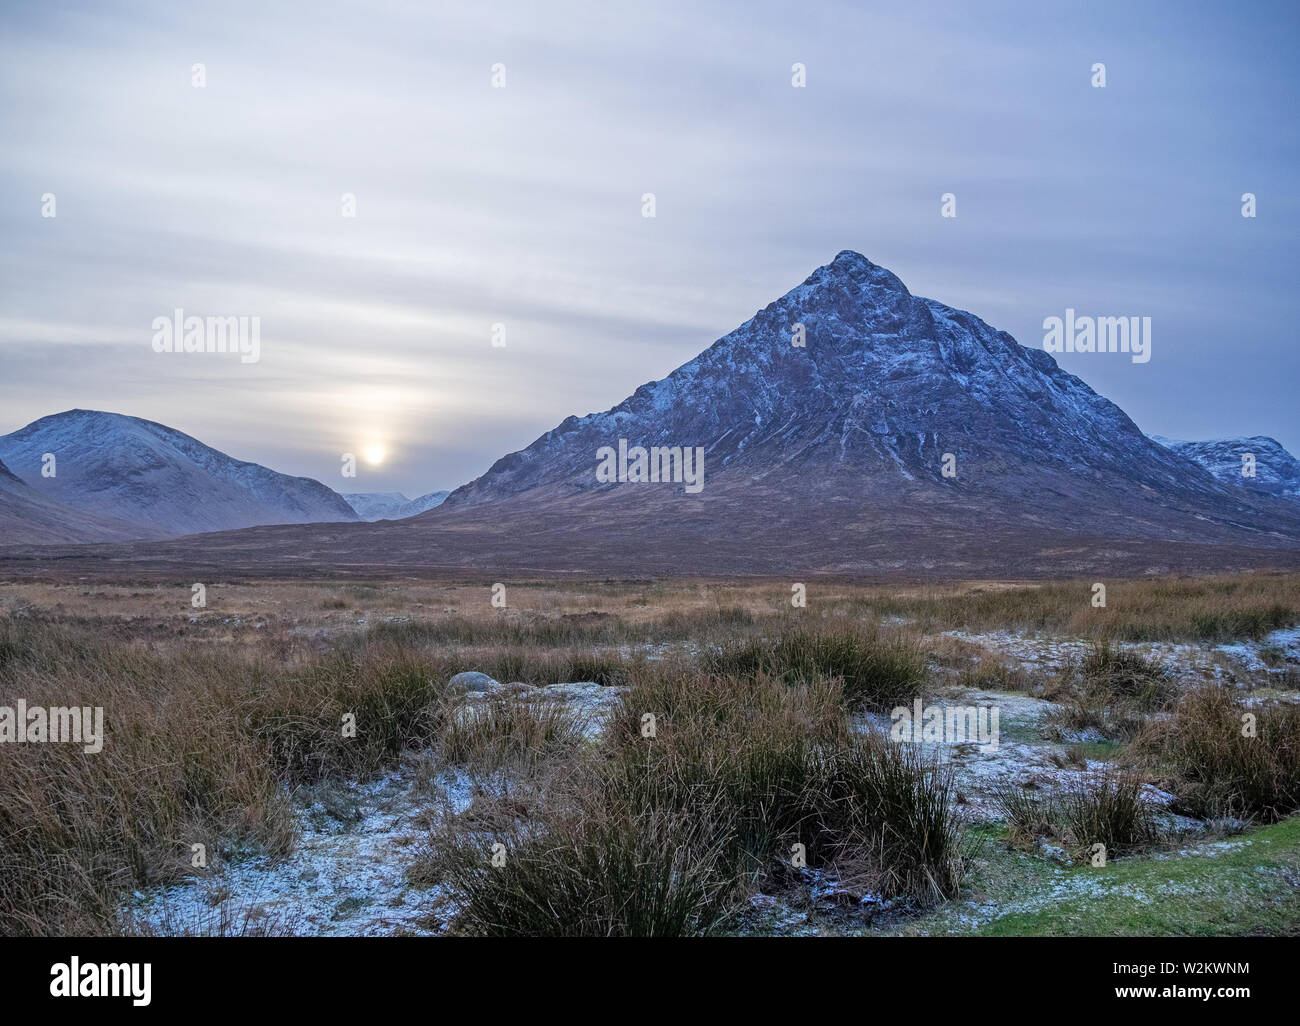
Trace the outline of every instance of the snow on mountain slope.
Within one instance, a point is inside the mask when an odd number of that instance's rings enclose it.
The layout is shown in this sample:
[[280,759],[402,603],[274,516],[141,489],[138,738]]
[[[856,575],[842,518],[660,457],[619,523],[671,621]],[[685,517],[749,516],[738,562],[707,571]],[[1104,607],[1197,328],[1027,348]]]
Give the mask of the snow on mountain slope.
[[139,536],[129,523],[83,513],[47,498],[24,482],[0,461],[0,545],[77,543],[100,540],[124,540]]
[[[1223,487],[1207,472],[1148,439],[1120,408],[1059,367],[1048,352],[1023,346],[969,313],[912,294],[896,276],[857,253],[847,251],[663,380],[648,383],[608,412],[570,418],[447,497],[443,511],[513,500],[544,505],[605,498],[618,506],[673,502],[678,515],[703,514],[709,496],[731,496],[738,521],[766,511],[775,518],[793,513],[782,505],[817,504],[888,515],[927,503],[1061,529],[1197,539],[1213,524],[1232,532],[1270,532],[1277,510],[1261,515],[1251,496]],[[621,438],[630,446],[699,447],[705,451],[704,489],[694,496],[681,486],[601,482],[596,475],[600,447],[617,447]],[[805,346],[792,345],[799,324],[805,331]],[[956,476],[943,475],[946,453]]]
[[413,500],[400,493],[341,493],[343,497],[362,520],[371,522],[386,519],[401,519],[419,514],[440,505],[450,493],[444,490],[428,493]]
[[[98,411],[73,410],[40,419],[0,439],[0,458],[40,496],[91,516],[112,518],[132,524],[137,538],[158,538],[260,525],[355,521],[358,517],[341,497],[316,480],[279,474],[257,464],[236,460],[174,429],[142,419]],[[41,475],[47,452],[54,457],[54,476]]]
[[[1224,485],[1286,498],[1300,498],[1300,462],[1276,440],[1267,436],[1256,436],[1198,441],[1186,441],[1153,436],[1154,440],[1180,455],[1192,460],[1205,469]],[[1253,477],[1243,473],[1243,469],[1253,469]],[[1253,457],[1253,467],[1247,458]]]

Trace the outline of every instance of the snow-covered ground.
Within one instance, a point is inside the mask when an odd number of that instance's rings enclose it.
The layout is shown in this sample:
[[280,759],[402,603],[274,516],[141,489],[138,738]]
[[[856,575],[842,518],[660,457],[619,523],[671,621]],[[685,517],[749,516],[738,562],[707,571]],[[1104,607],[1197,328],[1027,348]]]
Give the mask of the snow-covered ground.
[[[1135,652],[1169,667],[1185,680],[1188,676],[1223,682],[1228,676],[1248,678],[1252,675],[1283,676],[1289,667],[1300,668],[1300,626],[1273,631],[1261,640],[1216,644],[1201,644],[1162,642],[1117,642],[1114,647]],[[1070,662],[1084,658],[1093,648],[1091,641],[1007,630],[976,632],[954,630],[943,632],[943,636],[982,646],[1029,671],[1058,673]]]
[[446,770],[422,789],[410,764],[364,784],[323,785],[298,797],[299,839],[291,856],[278,861],[256,853],[223,861],[184,883],[137,893],[124,916],[137,930],[169,934],[288,933],[310,935],[387,935],[395,933],[428,934],[441,932],[451,911],[440,888],[416,889],[407,882],[406,873],[420,839],[437,819],[462,813],[473,802],[475,783],[464,774]]
[[[396,769],[368,783],[323,784],[295,795],[300,836],[292,854],[279,862],[258,854],[224,859],[187,882],[137,893],[122,914],[134,929],[166,933],[286,932],[315,935],[437,934],[444,930],[457,910],[442,886],[412,886],[406,874],[428,832],[470,808],[478,794],[493,795],[494,781],[433,763],[431,753],[415,753]],[[998,820],[1003,817],[994,795],[999,786],[1011,784],[1045,794],[1065,788],[1085,773],[1103,771],[1106,763],[1070,754],[1070,745],[1048,741],[1043,729],[1052,702],[1014,692],[960,689],[948,684],[923,697],[927,704],[997,707],[1000,716],[997,748],[985,751],[979,743],[922,743],[923,753],[938,757],[953,768],[958,813],[967,822]],[[1202,678],[1252,686],[1278,682],[1288,667],[1300,665],[1300,628],[1275,631],[1260,641],[1213,645],[1150,643],[1124,645],[1168,666],[1183,683]],[[950,631],[947,635],[985,648],[1027,671],[1052,675],[1089,652],[1090,642],[1033,634]],[[584,719],[589,738],[596,739],[622,689],[579,682],[537,688],[497,686],[465,696],[467,709],[503,692],[561,702]],[[754,911],[784,932],[798,933],[805,914],[759,895]],[[845,894],[834,879],[808,870],[808,900],[822,906],[841,904]],[[979,925],[1015,908],[972,904],[955,911],[956,919]],[[865,920],[883,910],[875,897],[854,895],[853,914]],[[860,729],[889,731],[888,715],[867,715],[859,720]],[[1154,805],[1166,806],[1172,797],[1148,785],[1144,796]],[[1081,877],[1062,877],[1063,894],[1090,885]],[[1168,815],[1189,832],[1201,824]]]
[[[124,926],[146,933],[212,935],[255,933],[364,936],[402,934],[429,935],[444,931],[456,909],[442,886],[416,887],[406,877],[425,836],[468,810],[478,796],[500,794],[502,782],[489,774],[473,774],[461,768],[438,767],[430,774],[430,752],[409,755],[398,768],[368,782],[323,783],[294,795],[299,837],[291,855],[279,861],[255,852],[222,860],[183,883],[137,892],[123,911]],[[589,739],[597,738],[622,689],[587,681],[526,689],[528,694],[561,703],[580,717]],[[506,689],[499,684],[490,692],[465,696],[467,709]]]

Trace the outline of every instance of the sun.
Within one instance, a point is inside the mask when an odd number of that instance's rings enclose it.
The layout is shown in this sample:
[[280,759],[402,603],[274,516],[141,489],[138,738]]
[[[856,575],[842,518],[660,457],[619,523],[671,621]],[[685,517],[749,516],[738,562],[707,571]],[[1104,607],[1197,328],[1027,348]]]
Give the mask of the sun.
[[383,463],[388,455],[386,447],[378,443],[367,445],[363,450],[363,456],[366,462],[372,465],[379,465]]

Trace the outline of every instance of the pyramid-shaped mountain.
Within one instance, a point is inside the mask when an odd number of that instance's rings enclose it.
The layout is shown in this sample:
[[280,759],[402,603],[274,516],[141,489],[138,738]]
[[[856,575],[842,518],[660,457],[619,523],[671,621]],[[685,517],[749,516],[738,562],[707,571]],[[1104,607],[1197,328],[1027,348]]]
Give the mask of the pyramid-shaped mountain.
[[[1122,410],[1057,365],[1049,353],[1026,347],[973,315],[912,294],[893,273],[847,250],[685,365],[603,413],[567,419],[524,449],[506,456],[434,509],[402,520],[258,527],[171,541],[101,547],[77,572],[107,565],[239,569],[247,572],[474,573],[496,582],[518,574],[712,577],[754,575],[796,581],[815,575],[934,578],[1102,576],[1300,566],[1300,503],[1224,483],[1194,460],[1145,436]],[[642,448],[659,480],[641,480]]]
[[[1057,365],[1050,353],[1025,346],[971,314],[911,294],[899,277],[855,252],[843,251],[794,289],[662,380],[647,384],[607,412],[568,419],[523,450],[509,455],[445,500],[444,514],[489,503],[506,507],[642,510],[649,516],[691,520],[720,517],[734,529],[813,518],[895,527],[904,521],[954,530],[1030,526],[1071,534],[1249,542],[1296,532],[1295,512],[1224,487],[1200,466],[1146,437],[1122,410]],[[600,452],[621,447],[703,450],[703,486],[602,478]]]

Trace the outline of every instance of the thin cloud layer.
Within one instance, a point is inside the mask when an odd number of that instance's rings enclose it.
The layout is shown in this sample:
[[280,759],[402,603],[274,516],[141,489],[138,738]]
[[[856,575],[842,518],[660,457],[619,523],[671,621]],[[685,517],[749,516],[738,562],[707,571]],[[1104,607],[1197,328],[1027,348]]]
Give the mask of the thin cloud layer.
[[[340,487],[338,454],[382,442],[390,457],[346,489],[418,493],[459,484],[568,416],[606,408],[685,361],[848,247],[894,270],[913,291],[974,312],[1031,346],[1041,343],[1043,319],[1069,307],[1100,314],[1151,316],[1155,329],[1151,363],[1064,354],[1060,362],[1131,413],[1145,430],[1183,438],[1267,433],[1300,448],[1287,314],[1297,268],[1295,8],[1260,5],[1252,16],[1190,5],[1176,18],[1114,2],[1064,14],[1029,3],[964,14],[922,5],[670,5],[635,17],[603,4],[370,5],[347,12],[296,4],[226,3],[198,13],[163,4],[40,4],[0,12],[0,372],[1,432],[67,407],[94,407],[160,420],[237,456]],[[152,319],[178,308],[195,315],[259,315],[263,358],[250,366],[217,354],[156,354],[150,344]],[[1089,67],[1102,60],[1108,88],[1090,88]],[[958,217],[940,218],[940,195],[956,194]],[[1242,193],[1258,195],[1258,217],[1240,217]],[[807,66],[807,88],[790,88],[792,63]],[[56,195],[57,217],[41,217],[44,194]],[[506,88],[492,88],[492,65],[505,65]],[[645,192],[656,194],[656,217],[641,216]],[[343,194],[355,196],[356,217],[341,216]],[[206,85],[192,86],[193,64],[204,64]],[[505,325],[505,346],[491,345],[494,324]]]

